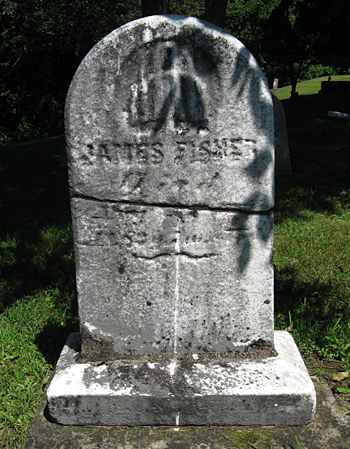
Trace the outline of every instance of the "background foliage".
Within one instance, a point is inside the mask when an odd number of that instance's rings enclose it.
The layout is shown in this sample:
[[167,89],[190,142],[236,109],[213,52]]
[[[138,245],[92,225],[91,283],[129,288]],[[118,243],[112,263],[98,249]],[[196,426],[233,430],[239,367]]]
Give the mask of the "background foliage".
[[[22,141],[39,137],[56,135],[63,132],[63,113],[65,96],[74,73],[83,58],[96,42],[116,28],[141,16],[141,0],[102,0],[98,2],[89,0],[0,0],[0,143]],[[348,28],[350,21],[349,7],[346,0],[229,0],[226,12],[226,29],[243,42],[265,68],[271,85],[274,77],[279,77],[281,85],[290,83],[295,86],[299,78],[347,71],[350,66],[349,58],[345,57],[349,52]],[[211,1],[171,0],[168,4],[169,13],[181,14],[210,19],[205,9]],[[227,0],[217,0],[213,5],[218,7]]]
[[0,142],[25,140],[43,136],[60,134],[63,130],[63,111],[65,96],[74,73],[83,58],[93,45],[112,30],[131,20],[141,16],[140,7],[138,0],[129,0],[128,4],[118,1],[103,0],[96,2],[85,0],[25,0],[19,1],[1,0],[0,89]]

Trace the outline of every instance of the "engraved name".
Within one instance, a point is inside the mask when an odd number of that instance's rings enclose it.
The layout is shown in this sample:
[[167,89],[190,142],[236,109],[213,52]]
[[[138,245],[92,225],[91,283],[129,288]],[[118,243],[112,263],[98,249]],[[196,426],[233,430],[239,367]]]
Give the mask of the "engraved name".
[[79,158],[85,162],[91,165],[99,160],[107,164],[117,165],[122,164],[135,165],[158,165],[162,163],[164,156],[161,143],[152,143],[148,144],[142,143],[126,143],[122,144],[110,142],[99,142],[89,144],[83,147]]
[[82,162],[91,165],[101,162],[105,164],[130,166],[135,165],[139,166],[158,165],[162,164],[165,157],[171,162],[178,164],[188,164],[199,163],[206,164],[210,162],[219,162],[225,158],[227,162],[234,163],[245,159],[252,160],[256,155],[256,145],[255,141],[241,138],[220,138],[184,139],[178,138],[173,145],[167,145],[167,153],[161,143],[127,143],[97,142],[86,145],[81,150],[78,157]]
[[193,163],[197,162],[206,164],[210,161],[219,161],[225,158],[228,158],[233,161],[238,161],[244,158],[250,159],[254,157],[256,153],[255,145],[255,141],[239,138],[216,138],[214,139],[207,139],[199,141],[184,141],[178,140],[176,143],[174,162],[178,164],[187,163]]

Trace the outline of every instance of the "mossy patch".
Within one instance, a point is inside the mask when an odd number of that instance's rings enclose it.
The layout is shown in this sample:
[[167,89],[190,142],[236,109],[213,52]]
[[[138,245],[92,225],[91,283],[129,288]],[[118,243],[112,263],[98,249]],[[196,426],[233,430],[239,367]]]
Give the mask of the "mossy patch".
[[224,438],[232,442],[232,447],[237,448],[248,448],[265,443],[266,445],[272,436],[272,430],[264,428],[260,428],[256,427],[252,428],[247,428],[241,429],[236,427],[234,428],[229,428],[221,430],[218,433]]

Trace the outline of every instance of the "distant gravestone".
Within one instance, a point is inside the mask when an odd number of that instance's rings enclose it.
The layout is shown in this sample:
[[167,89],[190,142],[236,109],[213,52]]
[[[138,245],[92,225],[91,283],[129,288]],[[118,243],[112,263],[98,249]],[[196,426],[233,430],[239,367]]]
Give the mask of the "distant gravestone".
[[278,88],[278,84],[279,80],[280,79],[274,78],[273,85],[273,91],[276,92],[277,92]]
[[315,406],[315,391],[293,341],[288,333],[273,333],[273,274],[274,136],[272,99],[265,79],[255,60],[243,45],[229,34],[205,22],[180,16],[154,16],[130,23],[114,31],[95,46],[80,65],[69,90],[66,107],[66,129],[75,249],[81,344],[78,335],[71,336],[61,356],[47,394],[49,411],[54,420],[63,424],[133,425],[224,424],[297,424],[311,421]]
[[320,93],[329,93],[348,90],[350,89],[350,81],[331,81],[329,78],[328,81],[322,81],[321,84],[321,89]]
[[274,118],[274,126],[275,148],[275,177],[278,178],[285,176],[289,176],[292,172],[291,165],[287,129],[284,110],[283,106],[281,102],[276,96],[272,95],[273,102]]

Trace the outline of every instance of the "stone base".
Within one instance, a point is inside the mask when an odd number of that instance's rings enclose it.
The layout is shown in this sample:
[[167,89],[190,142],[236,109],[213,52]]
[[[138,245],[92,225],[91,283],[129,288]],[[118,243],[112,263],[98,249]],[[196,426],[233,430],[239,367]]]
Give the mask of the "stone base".
[[194,354],[184,357],[178,356],[177,360],[152,360],[146,357],[102,363],[77,363],[79,353],[76,349],[79,334],[71,334],[63,350],[57,365],[55,374],[47,392],[48,410],[53,420],[61,424],[72,425],[111,425],[115,426],[164,425],[170,426],[199,425],[301,425],[312,421],[315,412],[316,402],[315,389],[293,339],[289,333],[278,330],[275,334],[275,346],[278,356],[261,359],[227,359],[211,358],[206,354]]

